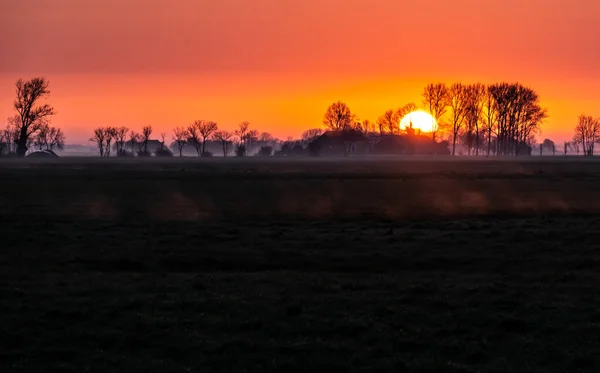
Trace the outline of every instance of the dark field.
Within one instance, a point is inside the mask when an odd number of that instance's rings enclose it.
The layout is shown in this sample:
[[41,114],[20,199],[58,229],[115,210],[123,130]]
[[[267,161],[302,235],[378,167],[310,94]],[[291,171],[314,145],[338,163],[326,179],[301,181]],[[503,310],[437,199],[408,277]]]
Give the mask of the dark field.
[[109,160],[77,159],[0,161],[0,372],[183,372],[600,372],[600,161],[551,157],[520,160],[385,159],[316,161],[238,159]]

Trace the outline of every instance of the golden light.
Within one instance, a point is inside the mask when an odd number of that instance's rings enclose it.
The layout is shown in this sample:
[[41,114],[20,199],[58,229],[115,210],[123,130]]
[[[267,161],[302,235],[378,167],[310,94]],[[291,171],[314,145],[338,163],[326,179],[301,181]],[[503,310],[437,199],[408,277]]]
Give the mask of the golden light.
[[437,126],[436,121],[429,113],[422,111],[415,111],[410,113],[403,117],[400,123],[400,129],[404,130],[410,127],[412,122],[412,128],[416,130],[420,130],[422,132],[432,132],[435,127]]

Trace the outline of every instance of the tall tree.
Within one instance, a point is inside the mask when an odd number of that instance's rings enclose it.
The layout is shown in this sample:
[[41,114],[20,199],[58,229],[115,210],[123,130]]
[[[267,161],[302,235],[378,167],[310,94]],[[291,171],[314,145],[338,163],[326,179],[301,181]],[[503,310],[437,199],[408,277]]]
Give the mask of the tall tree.
[[349,108],[344,102],[339,101],[329,106],[326,111],[323,118],[323,124],[329,129],[333,131],[342,131],[350,129],[353,127],[354,120],[354,116]]
[[127,136],[129,129],[124,126],[120,126],[122,127],[117,127],[115,130],[115,142],[117,154],[117,156],[123,155]]
[[492,144],[492,135],[495,133],[497,124],[497,107],[494,98],[489,86],[487,86],[484,93],[483,102],[484,131],[485,132],[487,148],[487,156],[489,157],[491,152]]
[[215,140],[220,141],[222,148],[224,157],[228,157],[227,156],[229,152],[229,147],[231,144],[231,140],[233,137],[233,133],[226,131],[216,131],[214,135]]
[[428,84],[425,88],[423,94],[423,104],[435,120],[435,122],[432,127],[432,140],[437,141],[437,135],[442,118],[447,110],[447,103],[448,87],[443,83],[436,83],[434,84]]
[[578,124],[576,126],[574,130],[574,142],[582,144],[583,151],[585,156],[593,156],[594,152],[594,147],[597,142],[600,142],[600,119],[587,116],[582,114],[579,118]]
[[134,146],[139,143],[141,142],[141,135],[133,130],[132,129],[129,133],[129,141],[131,144],[131,154],[134,155],[135,155],[135,150]]
[[465,137],[469,155],[473,152],[478,156],[481,137],[481,126],[480,122],[483,114],[484,98],[486,90],[486,86],[480,83],[475,83],[465,87],[465,108],[466,130]]
[[196,149],[198,157],[199,156],[201,156],[202,148],[201,136],[199,130],[200,124],[201,126],[201,121],[198,120],[194,122],[188,127],[187,132],[188,136],[187,143],[191,145]]
[[107,135],[105,127],[99,127],[95,129],[94,130],[94,136],[89,140],[96,143],[99,150],[100,156],[100,157],[104,157],[105,151],[105,143]]
[[176,127],[173,131],[173,139],[175,142],[179,152],[179,156],[182,157],[182,151],[186,144],[188,136],[189,136],[188,132],[185,128],[181,127]]
[[399,112],[392,110],[387,110],[384,114],[377,119],[377,123],[379,128],[380,134],[381,135],[387,131],[388,133],[393,134],[397,133],[399,131],[400,119]]
[[449,87],[447,98],[447,105],[450,109],[451,122],[452,128],[452,155],[455,155],[456,142],[460,131],[464,123],[466,115],[466,87],[461,83],[455,83]]
[[31,136],[40,129],[43,124],[43,120],[55,114],[54,108],[47,104],[36,106],[36,103],[41,99],[50,96],[49,83],[43,76],[26,81],[19,79],[16,83],[16,98],[14,102],[14,107],[18,114],[17,130],[19,135],[16,142],[17,146],[17,155],[22,158],[27,152]]
[[152,135],[153,130],[151,126],[144,126],[142,130],[142,139],[144,146],[144,152],[147,156],[148,152],[148,143],[150,139],[151,133]]
[[198,124],[198,132],[202,138],[202,154],[206,153],[205,152],[205,147],[207,139],[209,139],[212,134],[218,129],[218,125],[216,122],[210,121],[201,120],[201,121],[194,122]]

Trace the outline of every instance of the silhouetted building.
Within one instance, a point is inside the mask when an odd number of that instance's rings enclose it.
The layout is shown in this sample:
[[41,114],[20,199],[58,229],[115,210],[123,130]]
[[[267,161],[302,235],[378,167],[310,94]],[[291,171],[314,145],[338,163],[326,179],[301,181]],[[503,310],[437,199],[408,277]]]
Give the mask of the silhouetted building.
[[349,130],[345,131],[327,131],[309,144],[309,153],[314,156],[339,156],[362,155],[367,154],[369,149],[369,139],[359,131],[353,130]]
[[387,155],[448,155],[450,154],[448,142],[444,141],[438,143],[433,141],[430,136],[422,135],[411,135],[385,135],[373,139],[371,143],[371,154]]

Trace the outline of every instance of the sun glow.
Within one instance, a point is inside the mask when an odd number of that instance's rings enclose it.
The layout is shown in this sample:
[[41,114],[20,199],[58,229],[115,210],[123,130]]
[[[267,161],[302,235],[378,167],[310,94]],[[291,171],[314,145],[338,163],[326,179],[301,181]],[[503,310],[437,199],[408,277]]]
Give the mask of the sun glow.
[[437,126],[435,119],[428,113],[421,111],[415,111],[410,113],[403,117],[400,123],[400,129],[404,130],[410,127],[412,122],[412,128],[424,132],[432,132]]

